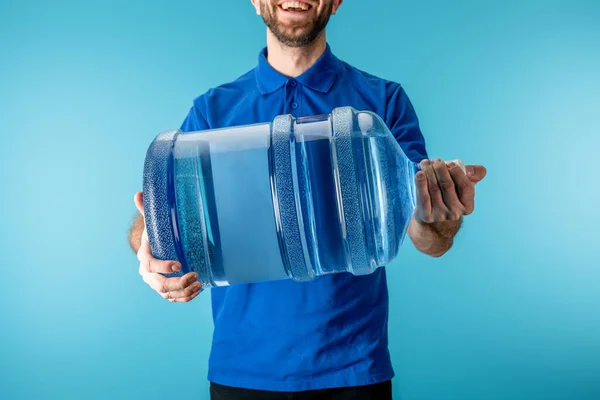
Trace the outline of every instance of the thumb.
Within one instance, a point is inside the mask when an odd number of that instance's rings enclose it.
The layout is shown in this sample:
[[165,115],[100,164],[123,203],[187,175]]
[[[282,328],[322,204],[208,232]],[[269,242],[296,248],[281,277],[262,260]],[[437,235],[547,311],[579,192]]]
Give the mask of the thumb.
[[134,196],[134,202],[136,207],[142,216],[144,216],[144,210],[143,197],[143,193],[141,192],[137,192]]
[[467,165],[466,168],[467,176],[472,183],[477,183],[483,180],[487,173],[487,171],[485,167],[481,165]]

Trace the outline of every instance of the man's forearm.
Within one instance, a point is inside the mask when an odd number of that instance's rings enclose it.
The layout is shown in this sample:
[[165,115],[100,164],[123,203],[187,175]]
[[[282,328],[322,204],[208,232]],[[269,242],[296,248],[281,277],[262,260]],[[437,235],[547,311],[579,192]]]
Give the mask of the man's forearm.
[[462,223],[462,219],[455,221],[446,221],[434,223],[426,223],[418,221],[412,218],[409,225],[408,233],[413,243],[418,250],[433,257],[439,257],[446,253],[452,246],[454,237],[460,228]]
[[129,244],[134,253],[137,253],[139,249],[144,228],[144,220],[142,216],[138,215],[135,219],[130,229],[129,234]]

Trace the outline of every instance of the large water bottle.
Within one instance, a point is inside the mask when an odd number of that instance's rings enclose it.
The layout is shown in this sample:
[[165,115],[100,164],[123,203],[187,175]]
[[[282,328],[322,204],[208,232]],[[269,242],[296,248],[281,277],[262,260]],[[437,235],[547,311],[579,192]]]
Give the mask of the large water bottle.
[[350,107],[340,107],[326,115],[298,118],[287,115],[277,116],[273,122],[185,133],[170,131],[159,134],[148,148],[144,169],[143,190],[147,232],[153,255],[159,259],[180,261],[182,271],[165,276],[179,276],[194,270],[205,288],[209,287],[284,279],[306,281],[328,273],[368,274],[393,261],[403,242],[416,202],[414,178],[419,166],[409,160],[380,117],[371,112],[359,112]]

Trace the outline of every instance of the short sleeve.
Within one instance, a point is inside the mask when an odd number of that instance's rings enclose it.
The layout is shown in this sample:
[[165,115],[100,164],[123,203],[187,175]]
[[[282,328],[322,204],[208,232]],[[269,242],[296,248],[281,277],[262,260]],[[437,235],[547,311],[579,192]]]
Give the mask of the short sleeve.
[[388,127],[407,156],[413,162],[418,163],[422,160],[428,158],[426,147],[425,139],[421,131],[417,115],[405,91],[400,84],[392,84],[388,89],[387,105],[385,119]]
[[195,104],[190,109],[180,128],[181,132],[191,132],[210,129],[209,128],[208,124]]

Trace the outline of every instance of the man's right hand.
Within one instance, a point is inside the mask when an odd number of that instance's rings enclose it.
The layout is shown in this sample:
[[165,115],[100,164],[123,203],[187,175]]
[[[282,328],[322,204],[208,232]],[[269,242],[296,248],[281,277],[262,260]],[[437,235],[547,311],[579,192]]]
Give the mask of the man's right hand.
[[154,258],[152,254],[144,221],[143,193],[139,192],[134,195],[134,203],[141,215],[143,230],[141,235],[140,246],[137,252],[138,261],[140,261],[139,272],[145,282],[154,290],[164,298],[172,302],[188,302],[195,298],[200,292],[202,287],[201,283],[197,282],[198,276],[195,272],[191,272],[181,277],[167,278],[160,273],[171,273],[181,270],[181,265],[176,261],[165,261]]

